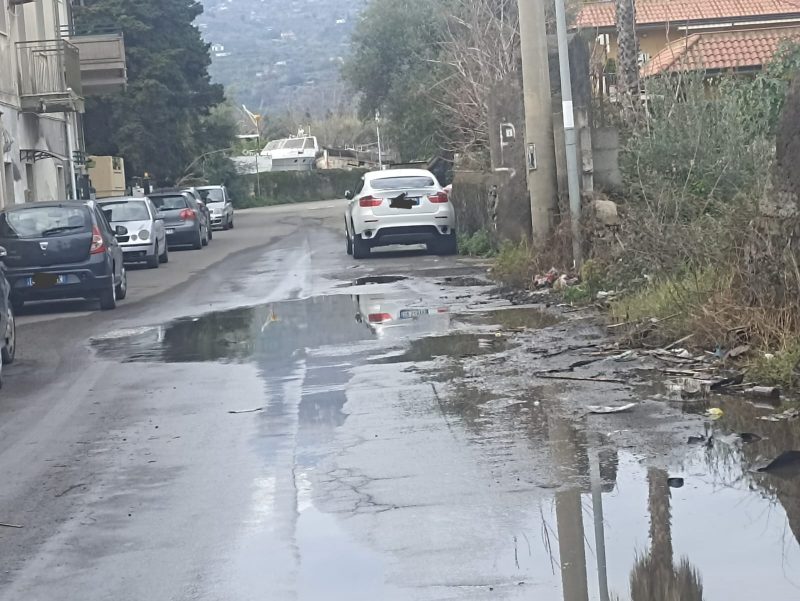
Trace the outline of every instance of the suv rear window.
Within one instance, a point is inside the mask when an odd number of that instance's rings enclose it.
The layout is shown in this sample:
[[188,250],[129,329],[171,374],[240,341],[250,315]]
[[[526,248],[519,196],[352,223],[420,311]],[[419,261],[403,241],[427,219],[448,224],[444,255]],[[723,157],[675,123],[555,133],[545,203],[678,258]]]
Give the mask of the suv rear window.
[[211,203],[220,202],[224,202],[224,197],[222,188],[213,188],[211,189],[200,189],[199,192],[203,201]]
[[65,207],[51,206],[49,207],[34,207],[6,212],[0,214],[0,237],[26,239],[68,235],[83,231],[91,231],[92,220],[87,207]]
[[371,187],[376,190],[400,190],[409,189],[430,188],[435,186],[435,182],[432,178],[423,176],[408,176],[404,177],[389,177],[372,180]]
[[98,205],[110,223],[132,221],[146,221],[150,219],[150,214],[144,201],[127,201],[123,202],[102,203]]
[[172,196],[154,196],[150,198],[156,208],[163,211],[174,210],[181,210],[188,207],[186,198],[182,195],[176,195]]

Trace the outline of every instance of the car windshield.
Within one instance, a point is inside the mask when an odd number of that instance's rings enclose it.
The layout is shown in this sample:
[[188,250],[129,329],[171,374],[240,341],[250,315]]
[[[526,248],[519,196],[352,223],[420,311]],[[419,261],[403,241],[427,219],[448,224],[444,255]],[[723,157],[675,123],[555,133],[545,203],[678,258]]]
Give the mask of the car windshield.
[[223,190],[219,188],[214,188],[210,189],[201,189],[200,192],[201,196],[204,201],[209,203],[224,202],[224,197]]
[[402,177],[391,177],[376,179],[371,182],[372,188],[376,190],[400,190],[409,189],[430,188],[435,186],[435,182],[431,177],[421,176],[404,176]]
[[24,239],[66,235],[80,231],[90,231],[92,222],[87,208],[81,207],[34,207],[11,211],[0,214],[0,238],[17,238]]
[[104,203],[100,205],[101,209],[105,215],[109,222],[145,221],[150,219],[150,215],[145,203],[141,201],[125,201],[127,202]]
[[182,195],[176,195],[172,196],[155,196],[150,198],[156,208],[162,211],[177,210],[181,210],[188,207],[186,198]]

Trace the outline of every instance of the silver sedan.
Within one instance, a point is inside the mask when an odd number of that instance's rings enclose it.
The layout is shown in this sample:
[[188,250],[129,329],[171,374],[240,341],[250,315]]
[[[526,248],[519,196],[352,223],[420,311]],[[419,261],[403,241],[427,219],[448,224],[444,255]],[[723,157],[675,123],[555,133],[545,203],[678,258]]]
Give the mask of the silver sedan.
[[144,262],[150,268],[158,268],[161,263],[167,263],[169,259],[164,223],[155,207],[148,198],[116,198],[99,201],[98,205],[113,228],[121,225],[127,232],[123,234],[118,234],[117,239],[124,255],[125,263]]

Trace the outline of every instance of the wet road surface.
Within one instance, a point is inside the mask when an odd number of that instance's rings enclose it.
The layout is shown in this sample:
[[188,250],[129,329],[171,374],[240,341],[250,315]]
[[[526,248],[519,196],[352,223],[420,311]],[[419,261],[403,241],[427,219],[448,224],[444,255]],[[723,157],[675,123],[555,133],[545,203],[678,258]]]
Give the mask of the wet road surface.
[[[0,600],[405,600],[494,599],[591,600],[800,599],[800,481],[793,471],[778,477],[754,471],[763,460],[800,446],[799,422],[758,420],[779,410],[740,399],[721,399],[725,415],[715,423],[701,417],[707,405],[671,404],[657,398],[646,375],[609,383],[552,380],[544,374],[616,377],[639,368],[590,354],[603,343],[602,330],[588,315],[535,308],[511,308],[480,283],[485,267],[460,259],[431,257],[419,252],[391,253],[358,263],[346,257],[337,227],[340,208],[329,203],[239,218],[236,227],[247,238],[194,266],[172,286],[165,268],[148,290],[112,315],[79,310],[54,315],[34,310],[20,329],[20,362],[8,368],[0,402],[0,522],[23,528],[0,527]],[[629,414],[588,415],[586,405],[640,402]],[[714,443],[688,442],[690,436],[716,437]],[[730,433],[758,433],[744,442]]]

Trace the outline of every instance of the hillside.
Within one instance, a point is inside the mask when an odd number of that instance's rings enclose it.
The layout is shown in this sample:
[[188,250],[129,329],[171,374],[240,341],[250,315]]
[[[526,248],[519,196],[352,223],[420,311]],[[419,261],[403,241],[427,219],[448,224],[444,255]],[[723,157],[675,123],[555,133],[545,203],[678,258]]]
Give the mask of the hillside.
[[348,52],[350,35],[366,0],[202,0],[205,11],[198,19],[197,23],[207,41],[212,44],[213,65],[210,72],[215,81],[224,84],[237,102],[247,104],[250,109],[272,114],[289,109],[296,111],[319,113],[347,99],[339,82],[339,68],[342,59]]

